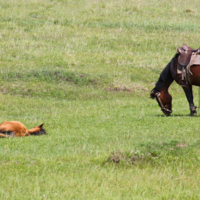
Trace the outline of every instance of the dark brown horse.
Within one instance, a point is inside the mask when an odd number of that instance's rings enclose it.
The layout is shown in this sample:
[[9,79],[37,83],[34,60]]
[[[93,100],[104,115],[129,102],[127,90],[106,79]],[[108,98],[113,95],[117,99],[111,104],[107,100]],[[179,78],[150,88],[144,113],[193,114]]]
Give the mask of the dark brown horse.
[[[196,63],[192,64],[191,62],[191,55],[195,54],[198,58],[199,59],[200,57],[199,53],[200,49],[192,49],[185,44],[184,44],[182,48],[180,50],[178,47],[178,52],[171,60],[161,73],[159,78],[151,92],[150,95],[151,98],[156,98],[157,101],[163,112],[166,116],[170,115],[172,112],[172,96],[169,94],[168,89],[171,84],[174,80],[180,85],[181,85],[184,91],[186,96],[189,103],[190,111],[190,116],[192,116],[196,113],[196,108],[193,101],[193,94],[192,85],[199,86],[200,86],[200,64],[199,60]],[[185,68],[187,72],[187,74],[185,71],[185,75],[183,78],[183,73],[178,73],[178,71],[185,63]],[[191,64],[188,69],[188,63],[191,63]],[[184,61],[182,65],[182,60]],[[180,58],[182,59],[180,62]],[[184,81],[184,83],[181,82]]]

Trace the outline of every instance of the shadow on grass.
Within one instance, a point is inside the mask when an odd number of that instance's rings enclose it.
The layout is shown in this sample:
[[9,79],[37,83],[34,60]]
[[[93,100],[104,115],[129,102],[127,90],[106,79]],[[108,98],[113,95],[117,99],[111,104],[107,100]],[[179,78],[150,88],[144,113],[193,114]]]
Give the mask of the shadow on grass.
[[163,115],[165,114],[158,114],[156,115],[146,115],[149,117],[164,117],[168,118],[175,117],[191,117],[191,118],[195,117],[199,117],[199,115],[190,116],[189,114],[175,114],[168,116]]

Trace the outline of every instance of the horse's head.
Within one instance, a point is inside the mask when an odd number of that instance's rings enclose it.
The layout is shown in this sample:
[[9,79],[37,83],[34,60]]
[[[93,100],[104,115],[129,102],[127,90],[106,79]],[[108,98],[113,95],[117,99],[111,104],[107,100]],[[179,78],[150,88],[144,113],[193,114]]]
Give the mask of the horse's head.
[[170,94],[169,95],[168,91],[160,91],[160,92],[155,90],[155,88],[150,92],[150,96],[153,100],[155,97],[158,103],[161,108],[162,112],[167,116],[169,116],[172,112],[172,98]]

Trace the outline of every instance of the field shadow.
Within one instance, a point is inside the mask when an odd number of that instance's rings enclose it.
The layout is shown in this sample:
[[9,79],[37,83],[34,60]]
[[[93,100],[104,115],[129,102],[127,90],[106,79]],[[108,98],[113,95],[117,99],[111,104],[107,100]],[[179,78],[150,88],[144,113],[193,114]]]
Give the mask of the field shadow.
[[155,115],[148,115],[146,116],[153,117],[164,117],[168,118],[175,117],[191,117],[191,118],[195,117],[199,117],[199,115],[190,116],[189,114],[175,114],[168,116],[166,116],[162,114],[159,114]]

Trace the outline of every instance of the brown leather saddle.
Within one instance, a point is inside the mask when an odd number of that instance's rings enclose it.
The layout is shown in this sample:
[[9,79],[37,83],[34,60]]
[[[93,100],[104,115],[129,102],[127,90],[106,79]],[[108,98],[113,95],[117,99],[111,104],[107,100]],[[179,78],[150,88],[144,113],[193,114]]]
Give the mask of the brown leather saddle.
[[200,48],[196,49],[193,49],[185,44],[183,44],[183,47],[178,47],[177,49],[178,53],[180,53],[178,60],[179,64],[182,66],[187,66],[189,64],[191,57],[192,53],[200,53]]
[[188,84],[189,76],[190,66],[197,64],[196,65],[200,64],[200,48],[196,49],[192,49],[192,48],[185,44],[183,44],[183,47],[179,47],[178,46],[177,51],[179,54],[178,61],[179,65],[178,67],[181,72],[182,76],[182,78],[179,83],[179,84],[183,86],[187,84]]

